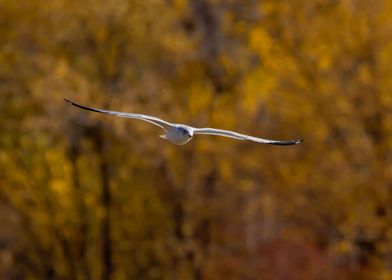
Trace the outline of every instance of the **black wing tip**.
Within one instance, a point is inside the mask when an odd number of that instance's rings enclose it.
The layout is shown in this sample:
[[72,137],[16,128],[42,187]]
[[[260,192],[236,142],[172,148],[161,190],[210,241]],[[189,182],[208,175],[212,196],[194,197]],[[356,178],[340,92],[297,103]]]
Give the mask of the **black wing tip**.
[[303,143],[303,139],[299,139],[297,140],[281,141],[273,142],[269,144],[278,145],[296,145],[301,143],[302,141]]
[[63,98],[65,102],[69,103],[73,105],[75,104],[75,103],[66,98]]
[[88,110],[90,109],[86,107],[81,105],[69,100],[70,99],[63,98],[65,102],[66,102],[76,107],[77,107],[84,109],[88,109]]
[[72,105],[81,109],[82,109],[90,111],[102,113],[100,110],[93,108],[81,105],[71,101],[65,98],[63,98],[65,102],[66,102]]
[[295,145],[299,144],[303,142],[303,139],[299,139],[297,140],[287,141],[287,144],[290,145]]

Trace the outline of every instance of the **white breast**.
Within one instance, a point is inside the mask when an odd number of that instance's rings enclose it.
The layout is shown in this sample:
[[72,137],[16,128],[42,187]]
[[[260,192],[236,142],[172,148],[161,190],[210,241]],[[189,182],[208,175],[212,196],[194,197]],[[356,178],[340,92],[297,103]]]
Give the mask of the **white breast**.
[[175,144],[179,145],[183,145],[190,141],[192,139],[186,134],[184,134],[180,131],[175,128],[170,128],[167,133],[166,136],[168,140]]

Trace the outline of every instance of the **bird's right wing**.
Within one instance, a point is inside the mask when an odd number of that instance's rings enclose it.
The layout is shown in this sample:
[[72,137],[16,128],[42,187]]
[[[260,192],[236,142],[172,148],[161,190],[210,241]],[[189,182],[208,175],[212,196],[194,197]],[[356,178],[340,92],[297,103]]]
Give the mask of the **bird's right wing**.
[[78,104],[66,99],[63,99],[67,102],[77,107],[82,109],[105,114],[113,115],[126,118],[137,119],[145,121],[151,123],[160,127],[166,130],[171,127],[173,127],[174,126],[170,123],[165,121],[159,118],[147,115],[141,114],[132,113],[128,113],[113,111],[106,110],[89,107]]
[[290,140],[286,141],[278,140],[272,140],[255,137],[248,135],[237,133],[232,131],[219,129],[211,128],[194,128],[194,134],[199,134],[214,135],[228,137],[241,140],[247,140],[256,142],[264,144],[281,145],[293,145],[301,143],[303,141],[302,139],[296,140]]

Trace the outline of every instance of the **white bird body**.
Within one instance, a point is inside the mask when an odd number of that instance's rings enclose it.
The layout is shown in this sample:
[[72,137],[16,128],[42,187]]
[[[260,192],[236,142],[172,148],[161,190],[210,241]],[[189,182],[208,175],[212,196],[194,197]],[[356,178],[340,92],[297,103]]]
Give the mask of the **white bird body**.
[[193,129],[190,127],[178,124],[174,124],[174,126],[168,128],[166,134],[161,135],[161,138],[164,138],[177,145],[183,145],[187,143],[192,139],[193,135]]
[[199,134],[223,136],[240,140],[247,140],[263,144],[282,145],[292,145],[301,143],[304,140],[291,140],[287,141],[275,140],[271,140],[260,138],[238,133],[232,131],[212,128],[197,128],[181,124],[170,123],[159,118],[147,115],[141,114],[127,113],[105,110],[84,106],[65,99],[65,101],[79,108],[86,110],[128,118],[143,120],[158,126],[164,129],[166,133],[159,136],[177,145],[183,145],[187,143],[192,139],[194,135]]

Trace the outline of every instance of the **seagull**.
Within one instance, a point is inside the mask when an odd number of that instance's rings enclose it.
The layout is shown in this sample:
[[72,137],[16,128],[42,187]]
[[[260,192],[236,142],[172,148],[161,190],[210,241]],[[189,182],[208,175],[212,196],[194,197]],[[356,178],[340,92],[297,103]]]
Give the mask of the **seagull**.
[[279,140],[270,140],[251,136],[227,130],[211,128],[197,128],[182,124],[171,123],[156,117],[143,114],[129,113],[105,110],[84,106],[76,103],[64,98],[65,101],[79,108],[90,111],[112,115],[125,118],[136,119],[148,122],[160,127],[165,130],[165,134],[159,136],[177,145],[183,145],[189,142],[193,137],[193,136],[198,134],[203,135],[213,135],[233,138],[239,140],[247,140],[263,144],[280,145],[293,145],[301,143],[304,139],[283,141]]

